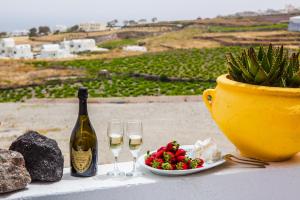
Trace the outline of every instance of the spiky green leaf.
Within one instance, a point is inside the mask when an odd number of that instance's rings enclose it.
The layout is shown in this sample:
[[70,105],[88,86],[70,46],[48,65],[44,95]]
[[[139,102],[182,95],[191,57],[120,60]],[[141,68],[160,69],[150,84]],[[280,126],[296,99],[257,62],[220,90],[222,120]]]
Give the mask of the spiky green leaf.
[[264,54],[264,50],[262,46],[260,46],[259,49],[258,56],[257,56],[259,61],[261,62],[263,59]]
[[266,73],[269,73],[271,68],[271,65],[268,58],[267,54],[263,51],[262,53],[263,59],[262,60],[262,64],[261,64],[263,68]]
[[254,78],[260,67],[256,54],[253,48],[251,47],[248,52],[249,70],[249,71]]
[[271,67],[273,64],[273,47],[271,43],[268,48],[267,54],[268,60],[270,64]]
[[240,71],[241,70],[243,75],[247,78],[244,78],[249,81],[253,80],[254,77],[253,77],[249,71],[248,72],[247,66],[243,65],[243,59],[245,58],[241,57],[243,58],[239,58],[238,57],[237,62],[240,67]]

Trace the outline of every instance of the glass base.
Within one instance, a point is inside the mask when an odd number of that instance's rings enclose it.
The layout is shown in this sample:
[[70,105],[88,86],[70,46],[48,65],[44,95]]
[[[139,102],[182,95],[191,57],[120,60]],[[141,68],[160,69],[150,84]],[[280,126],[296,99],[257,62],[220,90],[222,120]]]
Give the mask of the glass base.
[[125,176],[125,172],[121,171],[117,171],[119,170],[115,171],[111,171],[107,172],[107,176],[111,176],[116,177],[121,176]]
[[132,172],[128,172],[127,171],[126,176],[131,177],[136,177],[141,176],[144,174],[142,172],[136,171],[130,171]]

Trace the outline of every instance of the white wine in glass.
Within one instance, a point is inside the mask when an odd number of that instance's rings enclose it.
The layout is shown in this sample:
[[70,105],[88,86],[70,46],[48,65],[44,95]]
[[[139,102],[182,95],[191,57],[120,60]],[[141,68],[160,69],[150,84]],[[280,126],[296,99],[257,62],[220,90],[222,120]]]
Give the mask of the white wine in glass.
[[125,173],[119,170],[118,163],[118,157],[120,152],[122,148],[124,135],[124,130],[123,123],[119,120],[112,120],[112,121],[108,123],[107,135],[109,140],[109,147],[113,154],[114,158],[114,169],[106,174],[109,176],[124,176],[125,174]]
[[129,148],[134,157],[137,157],[142,145],[143,139],[142,141],[142,136],[137,134],[138,135],[130,135],[128,136],[129,140]]
[[128,121],[126,124],[126,133],[128,137],[128,143],[130,151],[133,157],[133,168],[131,172],[126,173],[127,176],[139,176],[143,174],[139,172],[136,169],[136,162],[139,152],[140,152],[143,141],[143,131],[142,122],[139,120],[135,120],[133,121]]
[[118,155],[120,152],[122,148],[123,142],[123,135],[119,134],[112,134],[110,135],[109,136],[109,140],[110,150],[113,152],[114,156],[118,156]]

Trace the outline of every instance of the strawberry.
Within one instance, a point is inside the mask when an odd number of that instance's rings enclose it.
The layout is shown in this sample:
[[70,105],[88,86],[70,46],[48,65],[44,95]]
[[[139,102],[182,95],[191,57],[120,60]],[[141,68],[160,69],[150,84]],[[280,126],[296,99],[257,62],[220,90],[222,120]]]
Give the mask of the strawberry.
[[151,166],[154,168],[161,169],[162,167],[163,160],[159,158],[155,158],[153,161]]
[[176,152],[178,150],[179,146],[179,144],[175,141],[168,143],[166,147],[167,149],[167,151],[172,152]]
[[161,149],[161,150],[157,152],[155,157],[158,158],[163,158],[163,156],[166,151],[166,149]]
[[191,160],[191,161],[189,165],[190,168],[192,169],[202,167],[203,163],[204,163],[202,159],[195,159]]
[[162,164],[162,169],[167,170],[173,170],[174,168],[175,167],[171,164],[167,162],[166,162]]
[[152,163],[154,159],[153,157],[149,157],[145,159],[145,164],[149,166],[152,166]]
[[181,162],[188,163],[188,161],[191,159],[185,156],[179,156],[177,157],[176,158],[177,162]]
[[160,147],[157,151],[158,152],[162,150],[165,150],[165,152],[167,148],[164,146]]
[[197,159],[198,161],[198,166],[203,166],[204,162],[205,161],[199,158]]
[[187,163],[188,165],[189,167],[190,165],[190,164],[192,160],[193,159],[189,158]]
[[176,152],[175,157],[181,156],[185,156],[186,155],[186,151],[182,149],[178,149]]
[[149,166],[152,166],[152,163],[155,158],[155,154],[153,152],[151,155],[149,151],[147,151],[147,155],[145,157],[145,164]]
[[171,163],[173,170],[176,169],[176,164]]
[[179,170],[185,170],[189,168],[187,164],[183,162],[178,162],[176,165],[176,169]]
[[194,160],[192,160],[189,165],[189,169],[190,168],[192,169],[197,168],[198,164],[198,162]]
[[151,154],[152,155],[150,156],[155,158],[157,154],[156,152],[155,152]]
[[204,161],[202,159],[198,158],[194,159],[195,163],[196,161],[198,165],[202,166],[204,163]]
[[175,157],[173,153],[171,152],[164,152],[163,155],[164,160],[167,162],[172,162],[173,161]]

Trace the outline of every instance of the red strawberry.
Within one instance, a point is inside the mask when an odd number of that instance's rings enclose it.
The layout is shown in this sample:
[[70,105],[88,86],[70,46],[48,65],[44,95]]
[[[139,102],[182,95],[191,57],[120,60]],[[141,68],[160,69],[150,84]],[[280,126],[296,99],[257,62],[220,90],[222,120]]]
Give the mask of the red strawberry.
[[171,164],[173,168],[173,170],[176,169],[176,164]]
[[199,158],[197,159],[198,161],[198,166],[203,166],[204,162],[205,161]]
[[148,152],[147,150],[147,155],[145,157],[145,164],[149,166],[152,166],[152,161],[153,161],[155,157],[154,153],[150,154],[149,150]]
[[167,148],[164,146],[160,147],[157,151],[158,152],[162,150],[165,150],[165,152]]
[[202,159],[195,159],[191,160],[191,161],[189,165],[190,168],[192,169],[202,167],[203,163],[204,163]]
[[174,168],[172,164],[165,162],[167,163],[163,163],[162,165],[162,169],[167,170],[173,170]]
[[154,168],[161,169],[163,161],[163,160],[159,158],[155,158],[153,161],[151,166]]
[[194,160],[192,160],[189,165],[189,169],[190,168],[192,169],[197,168],[198,164],[198,162]]
[[177,157],[180,156],[185,156],[186,155],[186,151],[183,149],[178,149],[176,152],[175,156]]
[[177,157],[176,158],[177,162],[181,162],[188,163],[188,161],[191,159],[185,156],[179,156]]
[[188,165],[189,167],[192,160],[191,158],[190,158],[187,163]]
[[183,162],[178,162],[176,165],[176,169],[179,170],[185,170],[189,168],[187,164]]
[[155,152],[151,154],[152,155],[150,156],[155,158],[157,154],[156,152]]
[[145,159],[145,164],[149,166],[152,166],[152,163],[154,159],[154,158],[150,156]]
[[175,157],[173,153],[171,152],[164,152],[163,155],[164,160],[167,162],[172,162],[173,161]]
[[179,146],[179,144],[175,141],[168,143],[166,147],[167,149],[167,151],[174,152],[176,152],[178,150]]
[[163,158],[163,156],[166,151],[166,149],[161,149],[161,150],[157,152],[155,157],[158,158]]
[[204,163],[204,161],[202,159],[198,158],[194,159],[195,163],[196,161],[198,165],[202,166]]

